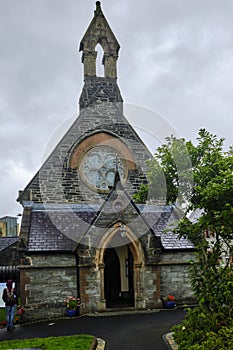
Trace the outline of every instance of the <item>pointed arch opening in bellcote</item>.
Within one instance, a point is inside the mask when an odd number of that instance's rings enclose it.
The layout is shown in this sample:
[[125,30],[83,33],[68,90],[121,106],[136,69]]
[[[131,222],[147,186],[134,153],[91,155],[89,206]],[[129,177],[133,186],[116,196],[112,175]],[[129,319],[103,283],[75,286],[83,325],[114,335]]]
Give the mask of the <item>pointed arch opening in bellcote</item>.
[[84,77],[94,77],[99,76],[99,72],[95,70],[101,66],[101,64],[96,67],[96,59],[98,59],[98,53],[95,48],[98,47],[98,51],[100,45],[104,53],[102,56],[102,63],[104,67],[104,75],[101,69],[101,76],[104,76],[106,78],[117,78],[117,69],[116,65],[118,57],[120,46],[107,21],[102,11],[100,2],[98,0],[96,3],[96,9],[94,13],[94,16],[83,38],[80,43],[79,51],[83,51],[82,58],[82,62],[84,65]]
[[98,43],[95,48],[95,52],[97,53],[96,60],[96,76],[99,77],[105,77],[104,57],[104,52],[103,48],[100,43]]

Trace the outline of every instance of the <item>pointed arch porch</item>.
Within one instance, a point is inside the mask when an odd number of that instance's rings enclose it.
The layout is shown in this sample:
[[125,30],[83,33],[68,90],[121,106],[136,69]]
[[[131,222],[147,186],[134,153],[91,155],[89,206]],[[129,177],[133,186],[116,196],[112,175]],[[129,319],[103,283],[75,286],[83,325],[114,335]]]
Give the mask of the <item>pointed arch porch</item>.
[[[126,232],[126,237],[125,237],[128,241],[127,245],[132,255],[133,261],[133,279],[134,287],[133,285],[134,295],[134,304],[135,308],[142,308],[143,306],[142,284],[143,284],[142,274],[145,264],[145,258],[143,249],[141,243],[136,236],[128,226],[124,225]],[[114,237],[118,234],[122,224],[121,222],[117,222],[117,223],[107,230],[105,234],[100,241],[97,248],[96,253],[95,260],[95,264],[99,272],[100,282],[100,301],[98,307],[99,310],[106,310],[105,282],[104,274],[105,272],[105,263],[104,258],[106,250],[109,248]]]

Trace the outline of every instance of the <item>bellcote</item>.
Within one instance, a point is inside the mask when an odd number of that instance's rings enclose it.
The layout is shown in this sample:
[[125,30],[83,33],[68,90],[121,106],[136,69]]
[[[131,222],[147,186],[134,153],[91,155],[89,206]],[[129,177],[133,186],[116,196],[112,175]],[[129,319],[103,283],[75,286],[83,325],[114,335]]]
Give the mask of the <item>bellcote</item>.
[[[122,102],[123,102],[117,82],[117,62],[120,46],[109,25],[102,11],[99,0],[96,3],[96,8],[94,12],[94,16],[89,26],[80,43],[79,51],[82,51],[82,62],[84,66],[84,84],[81,95],[79,99],[79,105],[81,110],[90,106],[95,106],[101,103],[111,102],[112,103],[118,103],[118,108],[122,109]],[[97,76],[96,61],[97,57],[97,53],[96,49],[97,45],[101,45],[103,53],[102,62],[104,69],[104,76]]]
[[94,12],[94,16],[85,34],[80,43],[79,51],[82,51],[82,62],[84,65],[84,78],[89,77],[96,77],[96,65],[97,51],[95,50],[97,45],[100,44],[103,50],[104,54],[102,59],[102,63],[104,66],[104,78],[117,78],[117,67],[116,67],[120,46],[109,25],[102,11],[100,2],[98,0],[96,3],[96,9]]

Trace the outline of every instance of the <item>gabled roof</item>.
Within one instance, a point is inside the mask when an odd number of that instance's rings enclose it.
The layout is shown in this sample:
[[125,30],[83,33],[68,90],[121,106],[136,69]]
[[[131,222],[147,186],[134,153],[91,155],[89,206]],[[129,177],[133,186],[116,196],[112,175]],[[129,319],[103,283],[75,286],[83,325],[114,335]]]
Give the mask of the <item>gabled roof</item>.
[[[127,226],[134,234],[135,238],[139,238],[149,232],[154,235],[153,230],[132,199],[122,185],[118,170],[117,169],[115,176],[113,187],[102,205],[94,217],[90,225],[87,229],[82,240],[79,243],[86,245],[90,244],[95,247],[99,246],[100,243],[108,228],[112,228],[115,224],[119,223]],[[127,239],[123,239],[115,234],[113,246],[122,245],[128,243]],[[159,236],[157,239],[156,246],[162,248]]]
[[[81,42],[80,49],[83,50],[83,57],[86,57],[84,66],[90,67],[90,57],[94,66],[96,62],[95,53],[95,46],[99,41],[104,51],[105,71],[108,70],[104,77],[96,77],[96,74],[87,74],[88,78],[84,79],[84,84],[80,98],[80,114],[66,133],[42,165],[39,170],[32,179],[20,193],[17,201],[24,205],[25,201],[53,203],[78,203],[85,202],[89,203],[89,199],[93,194],[87,187],[82,194],[82,182],[77,171],[78,163],[76,167],[70,166],[73,153],[79,146],[82,147],[84,140],[90,138],[95,134],[105,133],[118,140],[127,147],[131,156],[126,162],[133,160],[137,165],[139,173],[139,182],[145,181],[146,160],[153,156],[134,129],[130,124],[123,114],[122,98],[116,81],[117,77],[115,75],[117,56],[119,45],[102,12],[99,1],[97,1],[95,15],[84,36]],[[131,194],[137,189],[140,183],[130,184]],[[98,197],[98,201],[102,201]]]
[[[70,159],[72,152],[79,143],[84,139],[84,134],[87,139],[91,135],[103,132],[108,133],[123,141],[132,152],[135,157],[135,162],[146,160],[152,156],[150,152],[127,120],[113,104],[109,105],[102,104],[98,113],[101,114],[97,117],[95,108],[90,107],[82,111],[69,129],[65,134],[46,160],[39,170],[25,188],[19,195],[17,201],[21,202],[30,200],[31,192],[33,197],[34,195],[37,201],[54,202],[54,193],[56,193],[56,202],[59,203],[66,202],[63,186],[62,169],[70,165],[65,163]],[[73,186],[73,191],[78,197],[77,186]],[[122,136],[122,132],[127,129],[127,134]],[[77,202],[77,197],[76,200],[72,198],[72,202]]]
[[5,251],[3,250],[7,249],[19,241],[20,238],[17,236],[13,237],[0,237],[0,251]]

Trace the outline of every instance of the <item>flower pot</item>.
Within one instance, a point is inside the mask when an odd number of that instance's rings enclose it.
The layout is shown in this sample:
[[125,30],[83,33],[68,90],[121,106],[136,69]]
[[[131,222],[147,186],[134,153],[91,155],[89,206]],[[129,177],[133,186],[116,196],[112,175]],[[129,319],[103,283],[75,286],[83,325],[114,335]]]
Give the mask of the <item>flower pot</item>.
[[164,307],[167,309],[173,309],[175,306],[175,301],[164,301]]
[[76,310],[72,310],[68,309],[67,311],[66,309],[66,316],[71,317],[72,317],[76,316],[77,312]]

